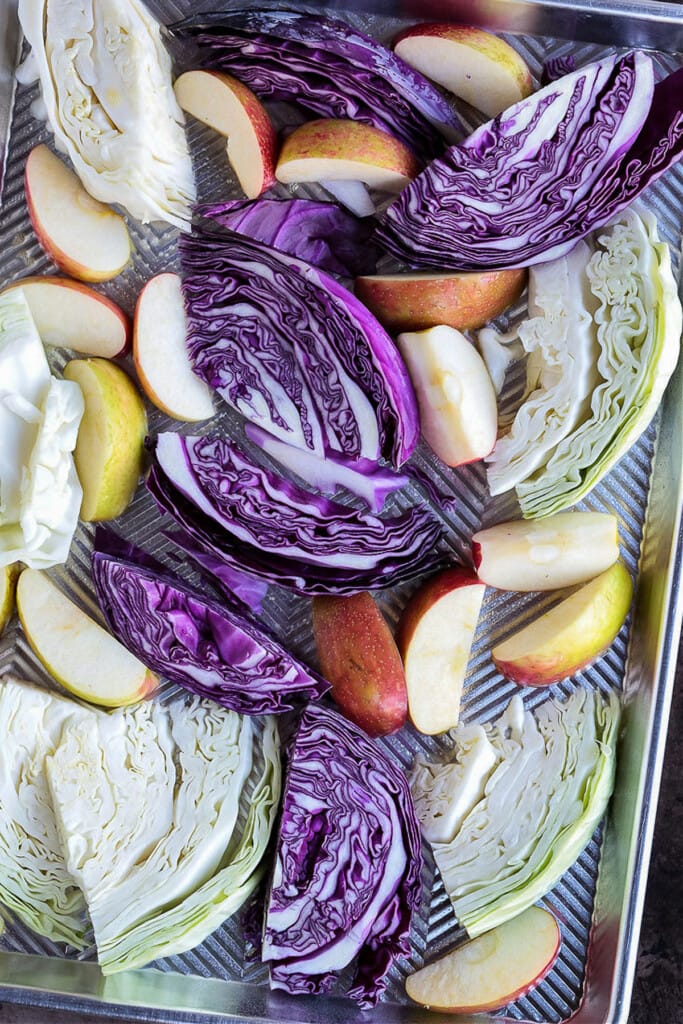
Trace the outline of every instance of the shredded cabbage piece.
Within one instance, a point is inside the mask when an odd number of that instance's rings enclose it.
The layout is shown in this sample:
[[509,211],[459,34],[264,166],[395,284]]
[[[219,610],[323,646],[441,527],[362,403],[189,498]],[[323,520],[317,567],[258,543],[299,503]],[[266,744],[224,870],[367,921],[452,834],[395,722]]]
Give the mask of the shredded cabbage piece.
[[141,222],[162,221],[187,229],[196,195],[194,175],[183,126],[183,116],[173,93],[170,58],[162,43],[159,24],[138,0],[19,0],[19,17],[40,83],[43,103],[56,145],[68,155],[85,188],[99,201],[119,204]]

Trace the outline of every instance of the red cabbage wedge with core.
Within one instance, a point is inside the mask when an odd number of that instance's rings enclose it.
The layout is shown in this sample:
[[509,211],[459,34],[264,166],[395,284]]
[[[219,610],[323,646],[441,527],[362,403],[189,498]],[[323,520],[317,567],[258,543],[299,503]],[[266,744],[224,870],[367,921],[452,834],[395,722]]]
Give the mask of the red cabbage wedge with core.
[[419,828],[406,779],[398,766],[359,729],[336,712],[318,705],[311,705],[305,710],[292,746],[284,790],[281,822],[264,932],[262,959],[270,964],[271,986],[295,994],[329,993],[338,984],[338,972],[355,963],[355,976],[348,994],[365,1008],[373,1006],[386,987],[386,974],[397,957],[408,954],[411,917],[420,902],[422,861]]
[[442,527],[425,506],[413,506],[395,515],[382,517],[347,506],[307,490],[256,463],[249,454],[225,436],[184,437],[172,432],[157,436],[147,486],[161,508],[171,515],[178,527],[171,535],[173,540],[220,577],[220,564],[305,594],[342,594],[388,587],[413,578],[445,562],[437,547]]
[[547,261],[566,254],[578,240],[610,220],[683,154],[683,68],[654,85],[652,59],[638,51],[603,59],[556,80],[538,92],[511,107],[429,165],[387,210],[375,238],[386,251],[413,268],[474,270],[518,267]]
[[443,95],[432,83],[382,44],[340,20],[290,11],[243,10],[201,16],[173,26],[177,35],[193,34],[204,51],[204,65],[224,70],[244,82],[260,99],[290,101],[321,117],[354,119],[373,126],[397,137],[424,160],[442,153],[445,143],[464,133],[461,122]]

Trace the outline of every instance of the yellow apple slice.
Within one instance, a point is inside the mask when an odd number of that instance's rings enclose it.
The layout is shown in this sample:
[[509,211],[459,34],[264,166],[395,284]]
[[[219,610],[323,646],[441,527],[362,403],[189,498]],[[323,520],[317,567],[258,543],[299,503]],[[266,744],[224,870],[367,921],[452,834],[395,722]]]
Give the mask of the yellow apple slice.
[[214,414],[210,388],[193,372],[187,349],[187,325],[180,279],[175,273],[162,273],[150,279],[141,292],[135,309],[134,324],[133,357],[140,383],[147,396],[158,408],[177,419],[189,422],[210,419]]
[[360,181],[378,190],[394,192],[402,191],[419,172],[420,167],[413,153],[401,142],[384,131],[357,121],[341,119],[319,119],[302,124],[287,137],[282,147],[275,172],[277,180],[285,184],[304,182]]
[[177,101],[183,110],[227,138],[227,151],[228,159],[247,198],[255,198],[276,182],[274,174],[277,152],[277,136],[267,111],[256,95],[240,81],[225,73],[208,70],[191,70],[180,75],[174,86]]
[[437,325],[447,325],[459,330],[478,329],[501,313],[520,297],[526,282],[526,269],[513,269],[463,273],[424,273],[366,276],[356,278],[354,288],[356,296],[362,301],[389,332],[424,330]]
[[484,361],[472,343],[458,330],[444,325],[417,332],[398,334],[397,344],[414,386],[419,408],[422,434],[437,456],[447,465],[456,466],[484,458],[493,448],[497,437],[498,421],[496,394]]
[[0,567],[0,633],[1,635],[14,613],[16,584],[19,573],[19,563],[14,563]]
[[512,46],[496,35],[475,27],[443,23],[424,23],[407,28],[394,39],[393,47],[396,54],[431,80],[439,84],[474,107],[493,117],[533,92],[533,80],[527,64]]
[[411,598],[402,614],[397,628],[396,641],[403,660],[406,680],[409,716],[416,729],[425,734],[439,734],[458,724],[462,691],[474,635],[485,590],[485,586],[469,568],[455,567],[440,572],[425,583]]
[[609,568],[589,582],[582,585],[560,603],[491,650],[493,661],[500,672],[514,682],[534,686],[549,685],[571,676],[596,660],[614,641],[626,618],[632,601],[633,587],[629,572],[621,561],[617,561]]
[[58,276],[35,276],[22,279],[8,286],[4,291],[20,288],[23,292],[42,341],[46,345],[69,348],[82,354],[110,358],[125,355],[130,339],[130,324],[124,312],[111,300],[83,283]]
[[522,997],[545,977],[554,964],[561,946],[561,933],[554,915],[539,907],[533,906],[518,916],[457,948],[445,956],[409,976],[406,981],[406,992],[413,1001],[431,1009],[452,1013],[471,1014],[499,1009]]
[[587,582],[611,566],[619,558],[618,520],[611,513],[567,511],[538,520],[519,520],[497,524],[474,534],[472,538],[473,559],[479,578],[488,585],[500,589],[521,592],[555,590]]
[[18,613],[26,637],[33,651],[54,679],[75,696],[99,705],[115,707],[136,703],[150,695],[158,685],[158,678],[101,626],[68,598],[43,571],[26,569],[19,576],[16,596]]
[[87,522],[113,519],[124,511],[132,499],[142,472],[143,449],[147,428],[147,419],[144,404],[133,382],[124,370],[116,364],[105,359],[94,358],[71,360],[64,369],[64,377],[80,385],[84,398],[85,410],[80,426],[74,456],[76,471],[83,490],[80,518]]
[[118,275],[130,260],[130,240],[125,220],[110,208],[91,197],[83,187],[78,177],[44,144],[40,144],[29,153],[25,169],[25,189],[29,214],[36,236],[47,253],[63,272],[86,282],[106,281]]

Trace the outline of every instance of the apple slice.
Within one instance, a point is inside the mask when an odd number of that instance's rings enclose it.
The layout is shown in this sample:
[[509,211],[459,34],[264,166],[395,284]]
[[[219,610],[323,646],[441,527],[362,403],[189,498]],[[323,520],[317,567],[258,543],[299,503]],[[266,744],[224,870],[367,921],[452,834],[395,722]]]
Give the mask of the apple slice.
[[303,124],[292,131],[283,144],[275,172],[277,180],[285,184],[300,182],[331,182],[337,180],[360,181],[376,189],[389,192],[400,192],[419,172],[420,166],[415,156],[403,143],[384,131],[357,121],[342,119],[318,119]]
[[497,437],[498,423],[496,394],[484,361],[472,343],[456,329],[443,325],[420,331],[398,334],[397,344],[405,362],[416,392],[423,436],[439,458],[448,466],[456,466],[484,458],[492,451]]
[[343,714],[372,737],[393,733],[405,724],[407,713],[406,682],[401,658],[387,622],[370,594],[365,592],[347,597],[317,596],[312,602],[314,636],[322,674],[332,685],[331,695]]
[[208,70],[191,70],[179,76],[174,86],[177,101],[183,110],[227,138],[227,153],[229,161],[246,196],[252,200],[276,182],[274,174],[277,152],[277,136],[267,111],[256,95],[240,81],[225,73]]
[[43,143],[30,151],[25,168],[25,190],[29,214],[36,236],[46,252],[62,271],[82,281],[97,282],[109,280],[118,275],[129,261],[131,248],[128,230],[124,219],[110,208],[94,199],[83,187],[78,177]]
[[214,414],[210,388],[193,372],[187,349],[187,324],[180,279],[175,273],[162,273],[150,279],[141,292],[135,309],[133,351],[134,364],[142,387],[149,399],[160,409],[176,419],[190,422],[210,419]]
[[480,328],[497,316],[520,297],[526,282],[526,269],[514,269],[464,273],[422,273],[356,277],[354,289],[356,296],[362,301],[389,332],[422,330],[439,325],[447,325],[460,330]]
[[406,979],[406,992],[413,1001],[430,1009],[444,1012],[468,1014],[497,1010],[522,997],[545,977],[554,964],[561,946],[561,933],[555,916],[540,907],[532,906],[518,916],[470,941],[411,975]]
[[142,470],[144,440],[147,432],[147,419],[144,404],[133,382],[122,368],[108,360],[94,358],[71,360],[64,369],[64,377],[79,384],[84,398],[85,410],[79,429],[74,457],[77,474],[83,490],[80,518],[87,522],[112,519],[121,514],[128,506],[136,489]]
[[23,278],[8,286],[4,291],[20,288],[23,292],[42,341],[47,345],[69,348],[82,354],[112,358],[126,354],[130,338],[130,323],[124,312],[111,300],[78,281],[56,276]]
[[474,107],[493,117],[533,92],[533,80],[527,64],[512,46],[496,35],[475,27],[443,23],[424,23],[405,29],[394,40],[393,47],[396,54],[431,80],[439,84]]
[[25,569],[19,577],[16,596],[18,613],[26,637],[33,651],[48,671],[66,690],[87,701],[109,707],[116,707],[136,703],[151,694],[158,685],[158,678],[101,626],[69,599],[41,570]]
[[442,571],[427,581],[408,602],[399,621],[396,637],[397,644],[403,660],[406,679],[409,717],[416,729],[425,734],[439,734],[458,724],[462,691],[474,635],[485,590],[485,586],[469,568],[453,567]]
[[16,584],[20,569],[19,563],[14,563],[0,567],[0,635],[4,631],[14,612]]
[[520,684],[535,686],[549,685],[571,676],[589,665],[607,650],[621,629],[631,605],[633,590],[630,574],[621,561],[617,561],[609,568],[589,582],[582,585],[560,603],[497,646],[491,652],[494,663],[500,672],[509,679]]
[[479,578],[488,585],[499,589],[521,592],[550,590],[573,586],[590,580],[611,566],[620,556],[617,518],[609,513],[568,511],[556,514],[540,520],[523,520],[501,523],[475,533],[472,538],[473,555]]

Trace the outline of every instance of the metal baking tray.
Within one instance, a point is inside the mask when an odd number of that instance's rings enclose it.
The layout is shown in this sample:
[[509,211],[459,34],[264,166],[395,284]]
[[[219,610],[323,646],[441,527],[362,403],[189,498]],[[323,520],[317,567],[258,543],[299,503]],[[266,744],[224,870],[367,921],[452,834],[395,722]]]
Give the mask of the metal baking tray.
[[[608,655],[573,681],[551,689],[565,694],[573,684],[621,690],[624,710],[615,792],[606,819],[581,857],[544,901],[561,921],[563,940],[559,961],[541,985],[501,1014],[476,1020],[559,1022],[571,1018],[578,1024],[625,1024],[628,1013],[682,614],[683,373],[678,367],[653,425],[580,507],[612,510],[618,515],[623,557],[638,583],[632,614]],[[151,1021],[351,1024],[371,1019],[344,998],[295,998],[268,991],[266,968],[246,959],[238,914],[196,949],[139,970],[103,978],[90,950],[77,956],[38,937],[11,920],[0,942],[0,1001]],[[447,18],[494,29],[520,50],[537,77],[546,58],[573,53],[579,65],[600,56],[610,46],[651,49],[660,73],[670,72],[683,63],[683,9],[674,3],[579,0],[341,0],[306,8],[328,8],[382,39],[410,20]],[[22,53],[14,0],[3,0],[0,23],[0,286],[29,274],[55,272],[31,231],[23,190],[23,166],[30,147],[50,136],[33,114],[36,89],[15,85],[14,71]],[[457,923],[438,877],[428,862],[424,878],[428,908],[414,927],[411,955],[392,969],[386,997],[370,1016],[378,1024],[436,1023],[454,1018],[406,1005],[404,976],[458,937]],[[495,720],[517,688],[496,675],[488,654],[492,640],[531,612],[537,598],[487,592],[465,688],[464,719]],[[421,471],[459,497],[457,512],[444,514],[444,528],[455,558],[466,558],[469,539],[480,523],[502,518],[506,508],[488,499],[481,465],[447,473],[422,445],[415,458]],[[143,282],[156,272],[176,266],[176,231],[130,223],[135,252],[132,266],[102,289],[130,313]],[[220,143],[194,123],[187,127],[203,200],[238,195]],[[658,217],[661,235],[670,245],[680,278],[683,168],[680,164],[649,189],[645,199]],[[313,658],[308,603],[284,594],[269,595],[265,621],[301,656]],[[80,527],[67,566],[54,574],[85,607],[95,611],[88,569],[92,530]],[[159,516],[142,488],[117,526],[144,546],[155,548]],[[0,644],[0,675],[10,670],[48,683],[15,625]],[[231,7],[226,1],[150,0],[149,5],[166,25],[187,14]],[[417,751],[435,743],[408,730],[381,742],[406,767]],[[394,622],[407,594],[383,594],[384,610]],[[150,407],[150,431],[180,427]],[[548,694],[530,689],[523,696],[532,707]],[[57,371],[67,357],[53,349],[50,357]]]

